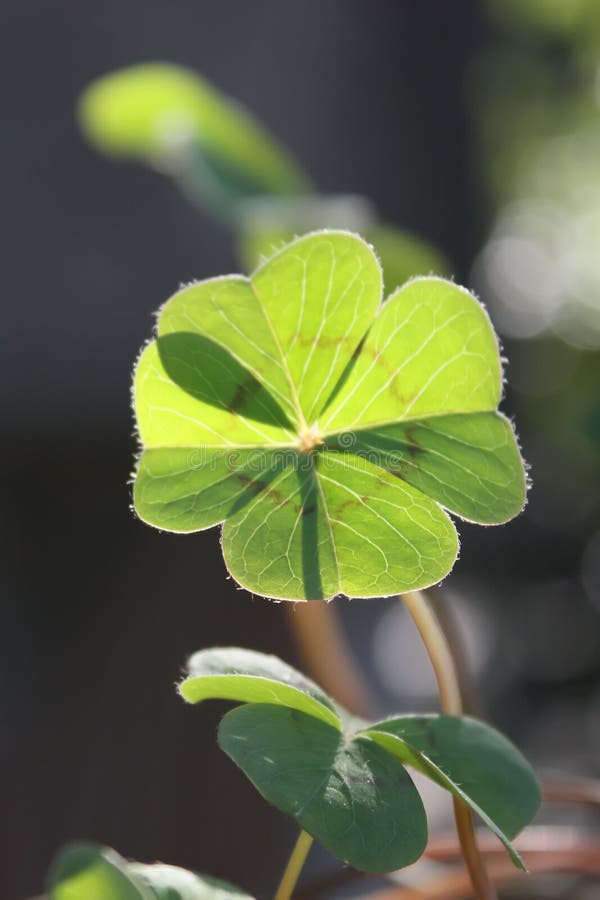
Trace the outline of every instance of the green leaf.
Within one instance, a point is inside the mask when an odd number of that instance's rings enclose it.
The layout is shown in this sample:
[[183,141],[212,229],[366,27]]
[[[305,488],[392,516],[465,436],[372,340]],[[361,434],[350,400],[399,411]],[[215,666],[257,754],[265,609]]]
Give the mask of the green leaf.
[[519,751],[498,732],[476,719],[435,715],[403,716],[372,724],[352,718],[308,679],[273,656],[237,648],[223,648],[198,652],[188,661],[188,676],[180,686],[180,692],[187,701],[200,702],[206,699],[227,699],[247,704],[224,716],[219,731],[219,745],[236,763],[268,801],[290,816],[339,858],[367,871],[383,871],[409,864],[421,854],[426,838],[422,807],[411,781],[400,768],[409,764],[470,806],[503,842],[517,866],[523,864],[509,841],[536,815],[541,793],[535,775]]
[[415,279],[396,292],[380,309],[381,271],[372,250],[359,237],[341,231],[312,233],[291,243],[261,266],[249,280],[237,275],[193,284],[173,295],[160,313],[157,339],[144,350],[135,373],[135,407],[142,447],[133,499],[140,518],[158,527],[189,533],[224,521],[222,545],[227,567],[240,585],[261,595],[288,600],[314,600],[342,594],[359,597],[383,596],[426,587],[442,579],[452,568],[458,548],[457,534],[443,508],[476,522],[506,522],[523,507],[526,486],[523,465],[511,425],[496,412],[501,392],[501,366],[496,339],[485,311],[468,291],[438,277]]
[[138,362],[135,379],[135,403],[140,436],[146,448],[173,447],[218,447],[232,449],[275,446],[294,446],[295,438],[283,414],[267,391],[221,347],[197,334],[181,332],[160,338],[145,349]]
[[179,692],[187,702],[198,703],[208,699],[225,699],[248,703],[266,703],[285,706],[309,714],[334,727],[340,729],[340,717],[332,700],[315,684],[299,672],[276,657],[245,649],[231,647],[211,649],[197,652],[187,662],[188,677],[179,685]]
[[91,844],[73,844],[64,848],[53,862],[48,878],[48,891],[50,900],[154,900],[153,894],[137,883],[134,877],[130,875],[127,863],[112,849]]
[[[293,203],[289,204],[292,209],[280,208],[281,199],[270,202],[266,199],[262,200],[256,216],[246,215],[243,222],[244,227],[239,240],[239,253],[244,264],[252,268],[275,253],[286,243],[294,239],[294,235],[307,228],[333,227],[350,224],[343,221],[329,221],[328,216],[328,200],[331,207],[330,217],[339,220],[340,216],[334,197],[304,197],[298,212],[298,219],[303,223],[303,227],[294,227],[288,224],[276,225],[278,212],[282,219],[288,220],[293,212]],[[379,224],[360,229],[374,249],[383,269],[385,295],[389,294],[410,279],[425,273],[445,276],[451,274],[451,266],[441,252],[430,243],[412,233],[387,224]],[[350,219],[360,218],[362,210],[358,202],[356,211],[348,209]],[[311,207],[315,212],[310,215]]]
[[220,190],[233,195],[273,193],[291,194],[307,189],[307,180],[288,153],[267,134],[252,116],[194,72],[178,66],[160,63],[146,63],[113,72],[94,81],[84,91],[79,102],[79,118],[82,129],[90,141],[102,151],[115,156],[138,157],[148,160],[179,175],[186,181],[195,181],[191,188],[197,190],[199,180],[205,180],[204,191]]
[[138,863],[130,863],[129,870],[139,882],[152,890],[152,896],[159,900],[253,900],[250,896],[240,889],[222,880],[203,875],[201,876],[182,868],[163,864],[155,864],[149,865]]
[[285,456],[276,451],[257,449],[224,450],[219,448],[189,446],[185,447],[166,447],[146,450],[140,457],[134,489],[134,502],[137,513],[142,520],[159,528],[182,533],[197,531],[216,525],[246,506],[250,500],[263,492],[286,464]]
[[[357,597],[385,596],[437,582],[447,574],[457,555],[457,536],[451,522],[437,505],[415,489],[367,461],[349,454],[324,452],[307,459],[299,458],[296,465],[290,465],[244,508],[227,520],[223,530],[223,552],[228,569],[236,580],[249,590],[283,599],[315,599],[331,597],[341,593]],[[260,569],[256,565],[256,560],[265,561]]]
[[357,236],[343,232],[321,232],[299,238],[269,259],[251,277],[252,288],[259,300],[271,327],[301,422],[310,423],[320,412],[353,354],[377,310],[382,290],[382,275],[380,267],[371,249]]
[[259,299],[254,292],[248,280],[239,275],[222,278],[216,278],[194,283],[177,292],[162,308],[158,321],[158,333],[162,336],[180,332],[193,333],[217,344],[251,374],[272,396],[294,424],[299,425],[297,406],[291,393],[285,362],[282,358],[271,324]]
[[370,726],[366,733],[400,760],[414,767],[460,799],[476,812],[503,843],[517,866],[524,868],[522,861],[509,839],[515,836],[531,821],[540,804],[540,788],[532,769],[516,748],[502,735],[491,727],[473,719],[444,716],[408,716],[387,720]]
[[500,400],[502,377],[497,341],[486,312],[467,290],[443,279],[431,277],[413,279],[387,300],[369,331],[356,363],[321,420],[320,427],[325,434],[445,414],[459,414],[495,410]]
[[359,869],[370,872],[387,872],[407,865],[419,858],[425,848],[427,837],[425,813],[418,793],[406,771],[388,752],[369,739],[345,737],[338,729],[298,710],[270,705],[253,704],[233,710],[224,717],[219,728],[219,745],[242,770],[267,800],[283,812],[293,816],[305,830],[319,841],[337,858]]
[[[523,506],[526,490],[525,472],[513,428],[507,419],[495,412],[487,412],[437,417],[359,430],[353,436],[352,452],[356,455],[372,460],[440,503],[444,508],[470,521],[486,524],[498,524],[509,520],[519,513]],[[334,450],[348,445],[348,435],[342,434],[342,440],[334,438],[327,442]]]
[[163,864],[148,865],[126,861],[110,848],[88,843],[69,845],[60,851],[51,868],[48,878],[48,888],[49,900],[228,900],[252,900],[249,896],[237,888],[222,881],[205,876],[201,876],[181,868]]

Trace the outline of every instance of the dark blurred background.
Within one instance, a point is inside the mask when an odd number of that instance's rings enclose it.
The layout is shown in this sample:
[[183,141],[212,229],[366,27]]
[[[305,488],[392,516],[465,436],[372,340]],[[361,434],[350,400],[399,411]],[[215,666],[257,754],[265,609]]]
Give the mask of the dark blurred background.
[[[529,505],[520,520],[498,529],[461,525],[462,555],[444,590],[462,626],[484,713],[516,740],[543,773],[600,776],[600,590],[599,476],[600,116],[600,7],[594,2],[535,3],[339,0],[303,3],[272,0],[108,0],[4,3],[0,7],[0,83],[3,91],[0,172],[4,216],[2,364],[2,548],[0,629],[2,813],[0,896],[17,900],[39,892],[52,854],[67,839],[90,838],[144,861],[160,859],[228,878],[259,894],[272,889],[294,837],[294,826],[266,805],[215,746],[219,706],[185,708],[173,689],[187,654],[212,644],[238,644],[279,654],[298,665],[285,607],[248,596],[227,579],[216,530],[185,537],[159,533],[134,520],[128,483],[135,450],[129,396],[131,366],[151,329],[153,311],[184,281],[240,270],[231,233],[185,201],[169,180],[135,164],[111,164],[82,140],[73,111],[79,92],[91,79],[115,68],[155,58],[189,65],[248,106],[297,156],[323,191],[366,194],[385,219],[429,239],[445,253],[457,280],[478,288],[503,336],[511,385],[503,409],[515,416],[534,481]],[[345,629],[372,683],[381,711],[436,708],[433,683],[417,640],[397,601],[340,603]],[[318,853],[312,866],[324,873],[336,867]],[[433,824],[448,822],[446,808],[432,809]],[[589,815],[552,811],[579,823]]]

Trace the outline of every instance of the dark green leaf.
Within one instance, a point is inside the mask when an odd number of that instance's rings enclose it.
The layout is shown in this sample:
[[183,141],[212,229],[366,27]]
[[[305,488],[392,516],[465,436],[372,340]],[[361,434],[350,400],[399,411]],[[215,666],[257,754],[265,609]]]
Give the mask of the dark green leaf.
[[366,733],[401,760],[413,766],[462,800],[481,817],[506,846],[515,864],[523,868],[521,859],[508,840],[517,835],[533,818],[540,804],[540,788],[531,767],[513,744],[497,731],[484,723],[467,717],[459,718],[442,716],[408,716],[387,720],[370,726]]
[[320,841],[335,857],[359,869],[371,872],[386,872],[408,865],[420,857],[426,845],[427,833],[425,814],[418,792],[404,768],[394,757],[370,739],[347,737],[336,728],[299,710],[262,704],[237,708],[224,717],[219,728],[219,744],[270,803],[296,819],[303,829]]

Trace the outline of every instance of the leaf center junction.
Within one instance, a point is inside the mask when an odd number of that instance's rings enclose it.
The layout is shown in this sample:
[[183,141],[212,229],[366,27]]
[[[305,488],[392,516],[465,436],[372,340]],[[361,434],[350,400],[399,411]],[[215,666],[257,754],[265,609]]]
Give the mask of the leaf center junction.
[[310,426],[305,428],[299,432],[299,449],[304,452],[309,452],[317,446],[324,442],[323,438],[316,424]]

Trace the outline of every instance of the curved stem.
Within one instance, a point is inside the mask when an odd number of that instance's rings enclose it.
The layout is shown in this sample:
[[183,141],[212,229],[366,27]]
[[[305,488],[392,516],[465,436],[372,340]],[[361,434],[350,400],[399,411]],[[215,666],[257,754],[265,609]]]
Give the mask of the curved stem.
[[444,633],[453,661],[458,680],[462,703],[463,713],[478,716],[480,707],[476,686],[468,665],[464,637],[455,610],[444,594],[443,590],[439,585],[428,589],[427,594],[436,617]]
[[445,714],[459,716],[463,713],[461,693],[456,669],[449,645],[444,633],[429,601],[423,593],[419,591],[403,594],[402,598],[420,634],[431,662],[438,687],[441,708]]
[[311,847],[313,839],[308,833],[302,830],[299,835],[288,862],[276,892],[274,896],[274,900],[289,900],[294,890],[300,874]]
[[[442,711],[449,715],[459,716],[463,714],[462,698],[456,668],[448,642],[432,607],[425,595],[420,591],[405,593],[402,598],[418,629],[433,667],[437,683]],[[477,846],[471,812],[460,800],[454,798],[454,813],[458,836],[475,895],[478,900],[496,900],[496,893],[487,875],[481,855]]]
[[289,624],[302,659],[312,677],[345,708],[356,716],[369,717],[374,705],[367,682],[348,644],[337,609],[333,603],[316,602],[285,605]]

